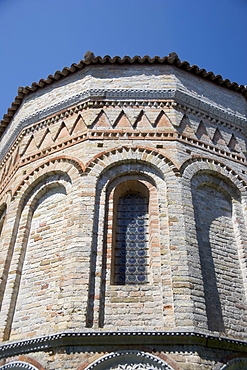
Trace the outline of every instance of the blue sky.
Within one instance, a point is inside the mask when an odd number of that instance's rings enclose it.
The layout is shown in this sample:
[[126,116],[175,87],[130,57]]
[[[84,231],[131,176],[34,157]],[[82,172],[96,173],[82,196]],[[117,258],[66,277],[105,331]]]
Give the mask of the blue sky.
[[28,86],[53,73],[81,60],[87,50],[92,50],[97,55],[103,56],[107,54],[111,56],[138,55],[165,56],[174,50],[178,54],[181,60],[187,60],[191,65],[195,64],[202,68],[241,84],[247,85],[247,0],[0,0],[0,69],[1,73],[0,88],[0,120],[7,111],[15,97],[19,86]]

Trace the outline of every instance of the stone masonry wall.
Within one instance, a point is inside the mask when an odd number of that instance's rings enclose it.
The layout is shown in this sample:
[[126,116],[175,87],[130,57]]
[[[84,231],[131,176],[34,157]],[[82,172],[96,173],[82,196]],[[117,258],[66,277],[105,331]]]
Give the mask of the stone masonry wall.
[[[68,331],[119,331],[195,331],[246,340],[247,285],[246,232],[247,215],[246,210],[247,190],[245,121],[246,105],[243,95],[215,85],[170,66],[104,67],[90,67],[27,97],[2,139],[3,150],[0,171],[0,233],[1,237],[0,260],[0,337],[2,342],[15,341]],[[112,282],[114,231],[114,192],[118,185],[127,181],[144,184],[148,192],[148,283],[141,285],[117,285]],[[178,358],[181,369],[211,368],[217,356],[203,360],[203,354],[195,354],[195,364]],[[103,98],[84,95],[90,89],[126,90],[123,94]],[[146,98],[126,96],[127,89],[140,90],[145,84]],[[46,359],[43,366],[48,369],[59,368],[56,355],[53,362]],[[174,91],[169,97],[159,96],[157,90]],[[44,111],[51,102],[58,107],[56,112]],[[73,104],[66,99],[83,92]],[[79,358],[73,367],[81,370]],[[65,360],[61,368],[71,368]],[[35,109],[41,112],[37,120],[35,114]],[[183,100],[189,94],[192,100]]]
[[[231,198],[227,198],[221,189],[215,189],[211,186],[216,185],[211,178],[211,183],[193,188],[193,196],[199,253],[202,273],[208,328],[213,331],[226,332],[234,335],[236,331],[246,333],[245,296],[243,286],[243,278],[240,267],[237,244],[238,239],[234,228],[233,207]],[[200,181],[206,180],[205,176]]]

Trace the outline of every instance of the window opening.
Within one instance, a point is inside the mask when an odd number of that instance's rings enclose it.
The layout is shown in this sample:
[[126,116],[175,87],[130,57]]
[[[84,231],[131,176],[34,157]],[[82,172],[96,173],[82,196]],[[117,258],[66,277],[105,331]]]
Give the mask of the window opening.
[[115,265],[114,282],[117,284],[141,284],[147,282],[147,244],[148,234],[147,230],[148,216],[148,202],[146,197],[136,193],[128,193],[118,198],[117,206],[116,233],[115,256]]

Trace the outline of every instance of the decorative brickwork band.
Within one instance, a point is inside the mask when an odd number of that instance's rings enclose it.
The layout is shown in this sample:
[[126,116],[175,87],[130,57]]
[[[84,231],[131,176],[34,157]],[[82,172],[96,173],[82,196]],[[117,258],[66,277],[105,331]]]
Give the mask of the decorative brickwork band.
[[114,352],[102,357],[94,362],[94,363],[88,366],[85,370],[100,370],[106,368],[112,370],[149,370],[147,369],[156,370],[179,370],[178,366],[174,368],[170,366],[163,360],[157,357],[144,352],[138,351],[120,351],[118,352]]
[[27,363],[18,361],[19,362],[12,362],[7,364],[0,367],[0,370],[9,370],[7,369],[16,370],[20,370],[24,369],[29,370],[38,370],[37,368]]

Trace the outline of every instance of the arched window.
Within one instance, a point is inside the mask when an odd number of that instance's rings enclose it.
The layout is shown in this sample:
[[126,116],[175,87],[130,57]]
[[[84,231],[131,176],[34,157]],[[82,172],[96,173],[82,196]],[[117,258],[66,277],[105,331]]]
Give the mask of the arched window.
[[113,273],[112,280],[113,284],[142,284],[147,282],[147,258],[148,236],[148,191],[144,184],[137,181],[130,180],[120,184],[116,189],[114,196],[114,216],[113,239]]

